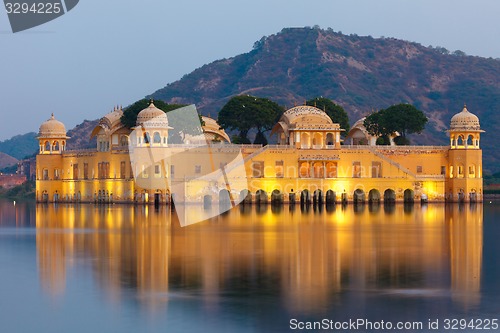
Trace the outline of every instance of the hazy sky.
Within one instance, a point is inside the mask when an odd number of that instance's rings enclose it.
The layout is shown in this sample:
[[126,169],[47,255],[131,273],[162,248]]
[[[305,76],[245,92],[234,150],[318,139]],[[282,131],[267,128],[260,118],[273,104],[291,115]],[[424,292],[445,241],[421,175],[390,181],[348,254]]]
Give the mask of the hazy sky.
[[393,37],[418,42],[424,45],[442,46],[452,51],[459,49],[469,54],[496,58],[500,57],[500,0],[255,0],[251,1],[231,0],[196,1],[148,0],[137,1],[123,0],[80,0],[79,5],[62,17],[26,32],[11,34],[6,13],[0,8],[0,140],[31,131],[37,131],[40,124],[54,112],[57,118],[65,123],[68,130],[85,119],[96,119],[108,112],[117,104],[125,106],[147,95],[203,65],[212,61],[250,51],[254,43],[263,36],[278,33],[283,27],[320,26],[351,34]]

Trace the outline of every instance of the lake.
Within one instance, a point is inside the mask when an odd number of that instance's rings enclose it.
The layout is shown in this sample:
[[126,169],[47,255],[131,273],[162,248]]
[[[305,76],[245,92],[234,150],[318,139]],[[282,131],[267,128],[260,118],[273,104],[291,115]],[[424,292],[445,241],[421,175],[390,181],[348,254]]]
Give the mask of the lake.
[[455,320],[466,319],[468,326],[459,331],[475,331],[480,327],[494,331],[493,323],[500,319],[500,204],[455,205],[433,204],[363,206],[302,207],[298,206],[242,206],[207,221],[181,228],[175,213],[167,206],[92,205],[40,204],[0,200],[0,332],[285,332],[319,323],[337,326],[337,331],[355,331],[341,324],[360,320],[357,332],[372,332],[383,321],[394,326],[415,324],[412,331],[427,332],[432,322],[443,332]]

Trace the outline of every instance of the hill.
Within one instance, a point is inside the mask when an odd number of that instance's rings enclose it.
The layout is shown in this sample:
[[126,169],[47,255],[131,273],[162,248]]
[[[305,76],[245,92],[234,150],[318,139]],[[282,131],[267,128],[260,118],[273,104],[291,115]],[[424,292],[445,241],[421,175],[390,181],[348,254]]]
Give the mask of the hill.
[[31,132],[24,134],[15,136],[7,140],[0,142],[0,151],[13,157],[19,160],[27,156],[31,155],[39,149],[38,141],[36,139],[37,133]]
[[2,152],[0,152],[0,170],[1,170],[8,167],[16,165],[18,161],[19,160],[9,155]]
[[500,171],[500,155],[494,143],[499,139],[500,111],[500,60],[469,56],[460,51],[450,52],[443,48],[425,47],[417,43],[389,38],[362,37],[316,28],[287,28],[277,34],[263,38],[255,44],[250,52],[227,59],[215,61],[198,69],[148,96],[171,103],[185,104],[194,103],[205,116],[210,113],[213,117],[232,96],[240,94],[249,94],[268,98],[289,107],[316,96],[328,97],[345,108],[349,115],[351,124],[374,109],[385,108],[393,104],[404,102],[413,104],[425,112],[430,121],[424,134],[412,137],[412,141],[419,144],[447,144],[448,140],[445,133],[452,115],[460,111],[465,101],[470,111],[478,115],[486,132],[482,141],[485,169],[491,172]]
[[84,120],[82,123],[67,131],[67,135],[71,138],[67,142],[67,149],[80,149],[95,148],[97,144],[96,142],[96,138],[90,139],[90,135],[92,131],[98,124],[100,120]]
[[[38,152],[39,146],[36,133],[32,132],[21,135],[18,135],[11,138],[0,143],[0,170],[16,163],[18,159],[23,159],[34,155]],[[67,131],[67,134],[70,138],[67,143],[67,149],[83,149],[96,147],[96,138],[90,140],[90,134],[95,126],[98,124],[99,120],[84,120],[82,123]]]

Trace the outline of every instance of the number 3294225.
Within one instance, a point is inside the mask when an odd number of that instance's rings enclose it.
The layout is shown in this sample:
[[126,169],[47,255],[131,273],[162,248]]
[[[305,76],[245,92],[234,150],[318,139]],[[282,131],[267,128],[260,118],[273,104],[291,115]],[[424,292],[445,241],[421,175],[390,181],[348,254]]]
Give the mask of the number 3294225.
[[472,319],[468,320],[464,319],[444,319],[444,329],[449,330],[462,330],[466,329],[479,330],[496,330],[499,328],[498,319]]
[[29,13],[36,14],[58,14],[62,12],[61,3],[34,3],[30,4],[26,3],[14,2],[13,3],[7,2],[5,6],[7,14],[25,14]]

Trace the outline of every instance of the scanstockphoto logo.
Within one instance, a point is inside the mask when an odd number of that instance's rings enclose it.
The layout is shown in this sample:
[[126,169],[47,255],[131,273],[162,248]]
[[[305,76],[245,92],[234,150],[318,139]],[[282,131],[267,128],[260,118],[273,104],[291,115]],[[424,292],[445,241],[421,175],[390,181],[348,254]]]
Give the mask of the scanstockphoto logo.
[[65,14],[74,8],[79,2],[79,0],[52,0],[48,1],[36,0],[23,0],[19,1],[13,0],[4,0],[5,9],[8,16],[13,33],[23,31],[44,24],[57,18]]
[[204,133],[199,115],[194,105],[192,105],[164,113],[157,109],[152,102],[145,112],[146,118],[139,116],[137,125],[129,136],[129,154],[137,192],[134,197],[136,201],[146,200],[146,196],[156,201],[156,198],[170,196],[181,226],[186,226],[203,221],[224,213],[243,201],[248,193],[248,180],[240,145],[236,145],[213,142],[213,138]]

